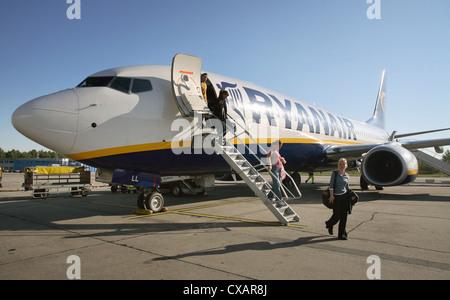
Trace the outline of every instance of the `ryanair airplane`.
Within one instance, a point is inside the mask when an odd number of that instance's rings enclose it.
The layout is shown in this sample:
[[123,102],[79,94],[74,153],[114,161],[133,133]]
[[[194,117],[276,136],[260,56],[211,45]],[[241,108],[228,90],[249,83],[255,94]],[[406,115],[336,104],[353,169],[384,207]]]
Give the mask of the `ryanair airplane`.
[[[129,177],[145,186],[159,186],[160,176],[175,175],[223,174],[231,173],[231,168],[223,158],[206,150],[194,151],[191,139],[181,138],[186,128],[173,124],[193,124],[197,122],[194,112],[208,110],[201,91],[201,58],[178,53],[174,58],[172,66],[137,66],[114,68],[96,73],[88,77],[76,87],[37,98],[22,105],[13,114],[12,123],[17,130],[30,139],[46,147],[85,164],[110,172],[123,171],[127,178],[123,183],[129,184]],[[283,142],[282,154],[287,162],[285,169],[299,181],[298,172],[322,171],[335,169],[337,160],[342,157],[348,158],[349,166],[361,166],[361,187],[366,188],[368,184],[379,187],[401,185],[413,181],[418,173],[418,162],[410,150],[429,147],[438,147],[450,144],[450,139],[404,142],[399,142],[395,139],[414,134],[397,135],[385,132],[386,90],[386,72],[383,73],[372,117],[366,121],[357,121],[349,118],[244,81],[209,73],[207,82],[207,99],[216,99],[220,90],[228,90],[229,96],[226,100],[229,118],[250,133],[254,139],[246,137],[246,143],[256,142],[268,145],[277,138]]]

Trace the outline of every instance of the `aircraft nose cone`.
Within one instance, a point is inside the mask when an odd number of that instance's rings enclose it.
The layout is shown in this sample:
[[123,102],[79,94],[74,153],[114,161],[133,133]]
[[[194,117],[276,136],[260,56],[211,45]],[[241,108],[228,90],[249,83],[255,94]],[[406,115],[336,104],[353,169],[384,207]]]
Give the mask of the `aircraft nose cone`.
[[78,98],[74,90],[66,90],[34,99],[24,104],[15,110],[12,116],[12,123],[16,130],[28,138],[42,145],[59,153],[68,154],[72,148],[74,144],[77,132],[78,122]]

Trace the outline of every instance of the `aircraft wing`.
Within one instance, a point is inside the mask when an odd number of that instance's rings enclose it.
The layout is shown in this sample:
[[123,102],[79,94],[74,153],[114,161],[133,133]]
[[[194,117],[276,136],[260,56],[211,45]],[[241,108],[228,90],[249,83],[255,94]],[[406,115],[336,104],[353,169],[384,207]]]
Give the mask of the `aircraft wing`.
[[[351,158],[358,159],[365,153],[369,151],[373,148],[384,144],[366,144],[364,145],[338,146],[332,146],[326,150],[327,157],[331,159],[337,159],[341,157]],[[396,143],[409,150],[413,150],[422,148],[435,147],[445,146],[450,145],[450,139],[435,139],[431,140],[414,141],[400,142],[390,142],[386,144]]]
[[327,158],[334,159],[338,159],[342,157],[359,159],[364,153],[366,153],[372,149],[373,148],[381,145],[383,144],[367,144],[363,145],[341,146],[332,146],[326,150],[326,152]]
[[420,148],[437,147],[450,145],[450,139],[435,139],[433,140],[412,141],[406,142],[400,142],[404,148],[411,150],[420,149]]

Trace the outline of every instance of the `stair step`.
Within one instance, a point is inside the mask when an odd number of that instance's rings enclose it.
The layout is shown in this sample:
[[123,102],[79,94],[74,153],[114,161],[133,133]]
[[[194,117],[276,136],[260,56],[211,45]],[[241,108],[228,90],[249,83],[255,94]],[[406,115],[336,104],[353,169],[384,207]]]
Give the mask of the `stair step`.
[[239,165],[240,164],[241,165],[246,163],[248,161],[241,159],[235,159],[234,161]]
[[300,219],[296,214],[291,214],[293,215],[285,216],[285,217],[288,222],[294,222],[294,221],[298,222]]
[[[276,202],[269,200],[267,196],[271,191],[271,186],[257,170],[247,160],[228,140],[225,145],[217,144],[214,147],[216,151],[220,154],[236,173],[240,175],[251,189],[259,196],[261,200],[277,218],[282,224],[287,224],[291,222],[299,221],[299,217],[291,207],[284,201]],[[266,166],[262,166],[262,162],[257,166],[264,170]]]

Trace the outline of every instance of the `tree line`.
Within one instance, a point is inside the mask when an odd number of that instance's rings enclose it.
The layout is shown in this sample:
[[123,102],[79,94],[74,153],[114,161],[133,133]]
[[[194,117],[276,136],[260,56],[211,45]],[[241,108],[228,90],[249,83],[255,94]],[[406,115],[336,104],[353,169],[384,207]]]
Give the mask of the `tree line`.
[[52,151],[36,150],[35,149],[28,151],[21,151],[14,149],[7,151],[3,150],[0,146],[0,158],[9,158],[13,159],[20,158],[60,158],[65,157],[62,155]]

